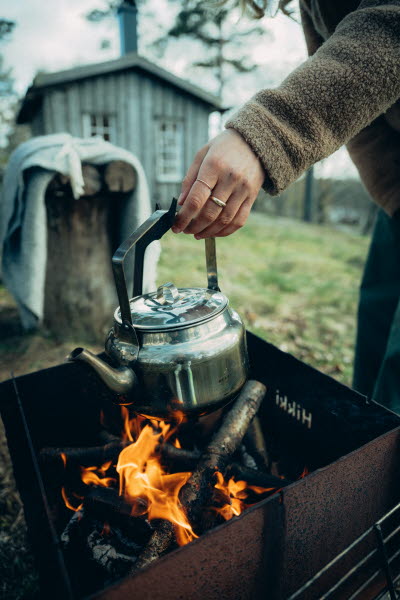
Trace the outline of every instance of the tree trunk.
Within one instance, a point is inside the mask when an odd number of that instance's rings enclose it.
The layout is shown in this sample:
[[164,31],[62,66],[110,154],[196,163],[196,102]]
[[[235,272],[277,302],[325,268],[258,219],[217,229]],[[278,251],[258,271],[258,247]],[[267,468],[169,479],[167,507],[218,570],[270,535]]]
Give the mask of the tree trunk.
[[111,257],[116,248],[112,242],[115,238],[115,216],[119,210],[121,200],[127,195],[122,193],[110,193],[103,184],[99,186],[95,168],[91,166],[83,171],[85,182],[85,192],[90,194],[74,200],[69,183],[58,175],[49,186],[46,195],[47,225],[47,258],[44,311],[44,325],[51,333],[63,338],[71,338],[88,342],[102,342],[113,323],[113,313],[118,303],[112,274]]

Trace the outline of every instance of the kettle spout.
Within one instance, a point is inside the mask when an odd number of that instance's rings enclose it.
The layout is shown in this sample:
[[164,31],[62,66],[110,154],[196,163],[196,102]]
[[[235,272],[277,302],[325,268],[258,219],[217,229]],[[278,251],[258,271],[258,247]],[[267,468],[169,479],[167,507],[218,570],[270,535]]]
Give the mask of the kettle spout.
[[68,357],[68,361],[82,361],[90,365],[96,372],[107,387],[116,393],[122,395],[128,393],[135,385],[137,381],[137,378],[133,370],[125,366],[117,368],[114,368],[110,366],[91,352],[83,348],[79,347],[73,350]]

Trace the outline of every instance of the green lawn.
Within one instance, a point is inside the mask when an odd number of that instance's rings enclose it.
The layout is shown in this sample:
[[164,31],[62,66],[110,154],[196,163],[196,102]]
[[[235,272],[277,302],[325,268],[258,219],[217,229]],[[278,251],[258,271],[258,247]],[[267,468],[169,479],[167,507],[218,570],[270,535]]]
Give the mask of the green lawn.
[[[230,237],[217,239],[217,252],[220,288],[228,296],[232,305],[242,316],[248,329],[301,359],[347,384],[351,382],[358,290],[369,239],[352,233],[338,231],[331,228],[253,214],[245,228]],[[204,243],[183,234],[175,235],[169,232],[162,240],[163,251],[157,282],[173,281],[178,287],[206,285]]]

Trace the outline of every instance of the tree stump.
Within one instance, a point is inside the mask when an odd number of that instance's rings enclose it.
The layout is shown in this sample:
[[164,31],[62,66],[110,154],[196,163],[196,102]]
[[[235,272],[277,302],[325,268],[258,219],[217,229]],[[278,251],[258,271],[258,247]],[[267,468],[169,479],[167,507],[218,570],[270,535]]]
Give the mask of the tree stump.
[[112,271],[111,258],[118,244],[116,237],[116,221],[123,202],[133,187],[123,192],[110,192],[104,181],[104,169],[85,164],[83,171],[85,186],[84,191],[85,195],[75,201],[69,182],[58,174],[48,186],[45,199],[47,215],[47,257],[44,310],[44,327],[58,337],[91,342],[103,342],[107,331],[112,327],[114,311],[118,304]]

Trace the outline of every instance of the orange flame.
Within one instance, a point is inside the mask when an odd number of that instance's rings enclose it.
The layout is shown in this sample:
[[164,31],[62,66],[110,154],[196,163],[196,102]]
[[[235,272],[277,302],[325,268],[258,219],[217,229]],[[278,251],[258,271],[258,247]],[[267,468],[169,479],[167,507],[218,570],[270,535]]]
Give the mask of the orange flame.
[[214,487],[222,492],[226,504],[219,508],[215,508],[213,509],[226,520],[230,520],[234,516],[239,516],[250,504],[245,502],[249,494],[248,489],[258,494],[262,494],[270,491],[274,491],[276,488],[266,488],[258,486],[248,485],[247,482],[240,480],[236,482],[232,476],[227,483],[221,473],[217,471],[216,474],[217,478],[217,482]]
[[309,470],[308,470],[307,466],[305,466],[302,473],[299,478],[300,479],[304,478],[305,477],[309,474]]
[[105,477],[104,475],[111,466],[112,462],[108,460],[108,462],[99,467],[95,466],[87,467],[81,467],[81,478],[84,483],[88,485],[95,485],[103,487],[110,487],[116,483],[116,479],[112,477]]
[[[83,506],[83,503],[76,507],[71,504],[68,498],[64,487],[62,487],[61,490],[61,494],[65,504],[67,508],[75,512],[79,511]],[[83,499],[75,494],[73,495],[81,500]]]
[[161,420],[158,424],[158,431],[154,431],[151,425],[145,425],[136,442],[123,449],[119,456],[117,470],[120,476],[120,494],[125,496],[132,504],[132,514],[137,516],[146,512],[149,520],[156,519],[166,519],[173,523],[175,527],[176,538],[179,545],[183,545],[191,541],[197,536],[194,532],[180,504],[178,496],[181,489],[191,476],[191,472],[171,474],[166,473],[160,463],[158,449],[161,438],[166,439],[171,435],[170,426]]
[[[167,473],[163,468],[160,458],[162,444],[169,440],[177,449],[182,447],[176,435],[177,427],[185,418],[177,411],[175,416],[174,425],[140,416],[131,419],[127,407],[120,407],[123,420],[122,440],[133,442],[120,452],[116,467],[119,477],[119,494],[124,496],[132,506],[132,515],[136,516],[147,515],[148,520],[159,519],[167,520],[174,524],[176,540],[179,545],[184,545],[198,537],[193,530],[179,500],[179,492],[191,476],[191,472]],[[239,515],[252,504],[249,494],[262,494],[279,489],[249,485],[243,480],[236,481],[233,477],[226,481],[221,473],[217,471],[215,489],[219,491],[220,507],[212,508],[226,520]],[[81,467],[81,477],[84,484],[107,487],[116,486],[117,479],[106,475],[113,464],[109,461],[101,466]],[[76,512],[83,506],[74,507],[68,498],[64,488],[62,488],[62,496],[67,507]],[[61,458],[66,466],[66,456],[62,453]],[[308,474],[307,468],[301,474],[301,478]],[[105,524],[104,535],[110,529]],[[72,494],[81,501],[82,497]]]

